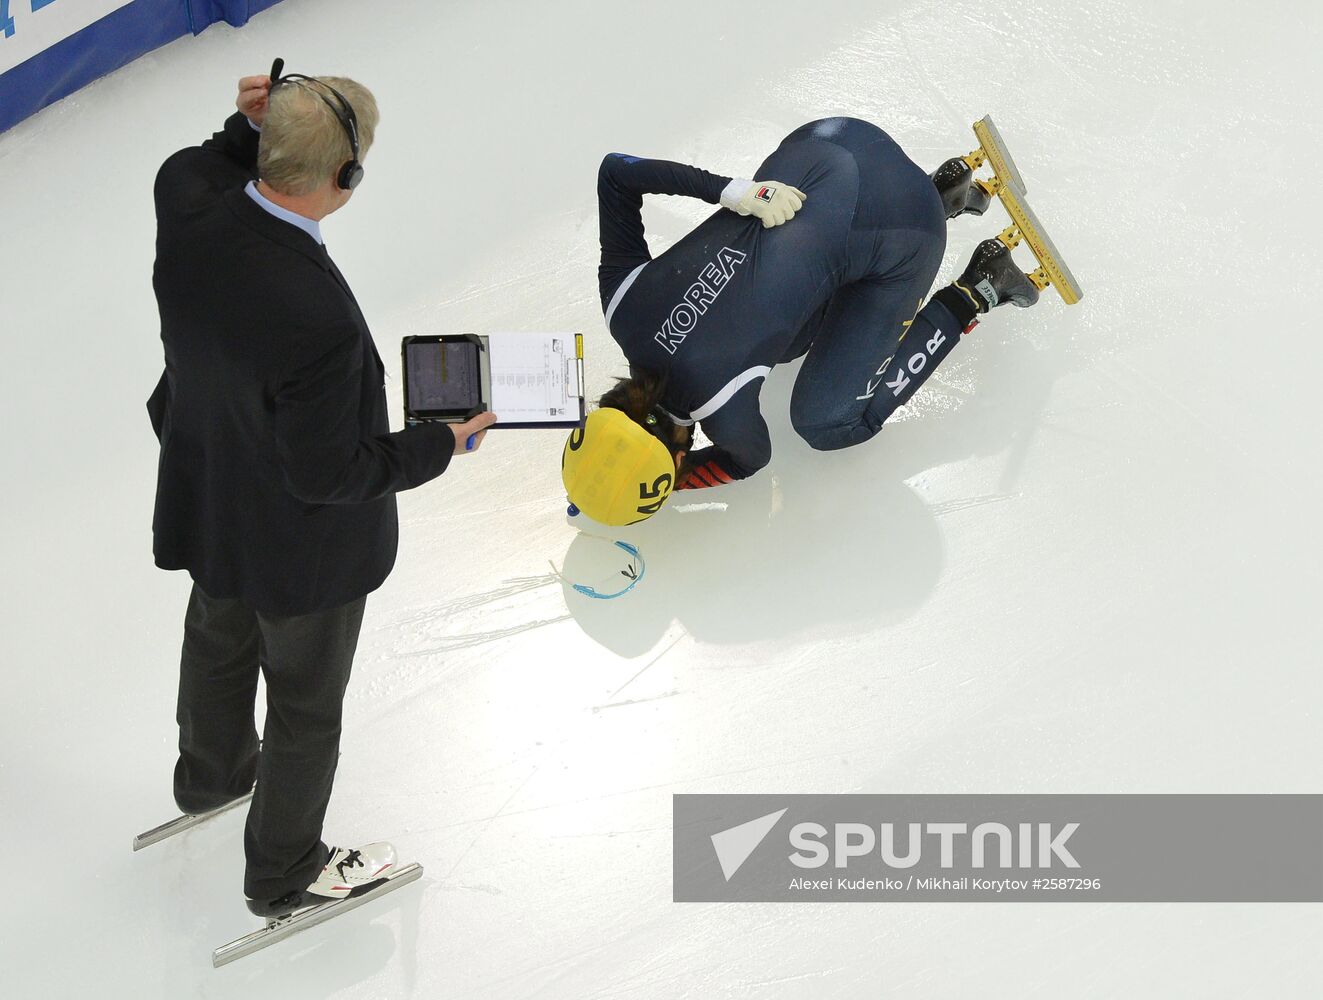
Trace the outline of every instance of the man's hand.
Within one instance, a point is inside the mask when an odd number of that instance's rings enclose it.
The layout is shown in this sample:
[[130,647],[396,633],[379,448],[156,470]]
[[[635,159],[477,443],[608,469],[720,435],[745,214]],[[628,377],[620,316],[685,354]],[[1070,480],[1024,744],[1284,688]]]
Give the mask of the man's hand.
[[451,425],[455,438],[455,455],[461,455],[478,450],[485,436],[487,429],[497,422],[497,416],[490,412],[484,412],[466,422]]
[[238,83],[239,92],[236,102],[237,109],[243,113],[254,126],[261,129],[268,106],[268,99],[272,81],[268,75],[241,78]]
[[789,221],[802,206],[807,196],[796,188],[778,181],[750,181],[742,179],[734,179],[721,195],[721,205],[744,216],[752,215],[762,221],[764,228],[771,228]]

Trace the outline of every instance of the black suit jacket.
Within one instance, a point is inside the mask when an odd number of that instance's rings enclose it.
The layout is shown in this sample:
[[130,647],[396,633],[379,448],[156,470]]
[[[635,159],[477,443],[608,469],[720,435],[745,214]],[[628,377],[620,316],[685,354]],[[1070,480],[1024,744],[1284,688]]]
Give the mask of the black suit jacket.
[[258,134],[236,113],[209,142],[175,153],[161,168],[154,187],[158,229],[154,284],[160,312],[166,369],[147,406],[161,446],[153,527],[155,561],[161,568],[186,570],[211,597],[242,599],[257,610],[276,615],[297,615],[338,606],[378,588],[393,566],[399,536],[394,492],[420,485],[443,473],[454,451],[454,435],[446,425],[430,425],[390,434],[381,361],[353,294],[323,248],[304,231],[265,212],[243,190],[255,171]]

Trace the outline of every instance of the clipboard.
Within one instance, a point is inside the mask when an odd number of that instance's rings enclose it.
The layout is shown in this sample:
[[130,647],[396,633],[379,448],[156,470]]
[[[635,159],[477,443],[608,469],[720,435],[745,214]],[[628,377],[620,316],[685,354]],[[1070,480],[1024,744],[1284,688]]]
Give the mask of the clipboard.
[[[403,338],[406,425],[435,420],[458,422],[489,409],[502,419],[491,429],[573,428],[582,425],[587,413],[583,334],[559,332],[498,332],[479,337],[474,335],[451,335]],[[471,372],[463,367],[446,371],[447,376],[466,378],[464,403],[473,404],[468,409],[439,414],[434,404],[445,394],[439,382],[437,350],[455,350],[430,345],[452,345],[463,342],[481,344],[480,380],[475,390]],[[421,369],[424,364],[431,367],[425,374]],[[450,402],[459,404],[459,394]]]

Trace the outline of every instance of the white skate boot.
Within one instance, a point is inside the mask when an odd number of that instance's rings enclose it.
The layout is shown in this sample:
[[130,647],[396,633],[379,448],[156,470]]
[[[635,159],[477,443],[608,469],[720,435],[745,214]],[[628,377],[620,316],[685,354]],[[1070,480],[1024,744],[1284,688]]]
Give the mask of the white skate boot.
[[357,848],[330,848],[330,855],[317,879],[307,889],[292,892],[273,900],[247,900],[250,911],[267,919],[265,927],[216,949],[212,955],[213,965],[218,967],[255,952],[269,945],[411,883],[422,875],[422,867],[416,863],[399,866],[394,846],[384,841]]
[[388,881],[395,872],[397,856],[393,845],[387,842],[378,842],[359,848],[341,848],[331,847],[328,859],[316,879],[305,890],[296,890],[274,899],[264,900],[247,899],[248,910],[256,915],[267,917],[280,917],[301,909],[336,900],[361,896]]
[[397,863],[397,855],[394,846],[388,842],[377,842],[358,848],[344,848],[330,847],[330,857],[315,881],[305,891],[314,896],[335,899],[360,895],[391,876]]

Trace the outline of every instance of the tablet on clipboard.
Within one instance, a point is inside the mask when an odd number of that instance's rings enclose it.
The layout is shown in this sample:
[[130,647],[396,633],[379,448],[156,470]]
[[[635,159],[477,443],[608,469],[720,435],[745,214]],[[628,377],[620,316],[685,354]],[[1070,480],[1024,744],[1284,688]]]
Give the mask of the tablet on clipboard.
[[462,423],[491,408],[491,377],[489,347],[485,338],[473,335],[407,336],[402,343],[402,360],[405,386],[404,399],[406,425],[428,422]]

